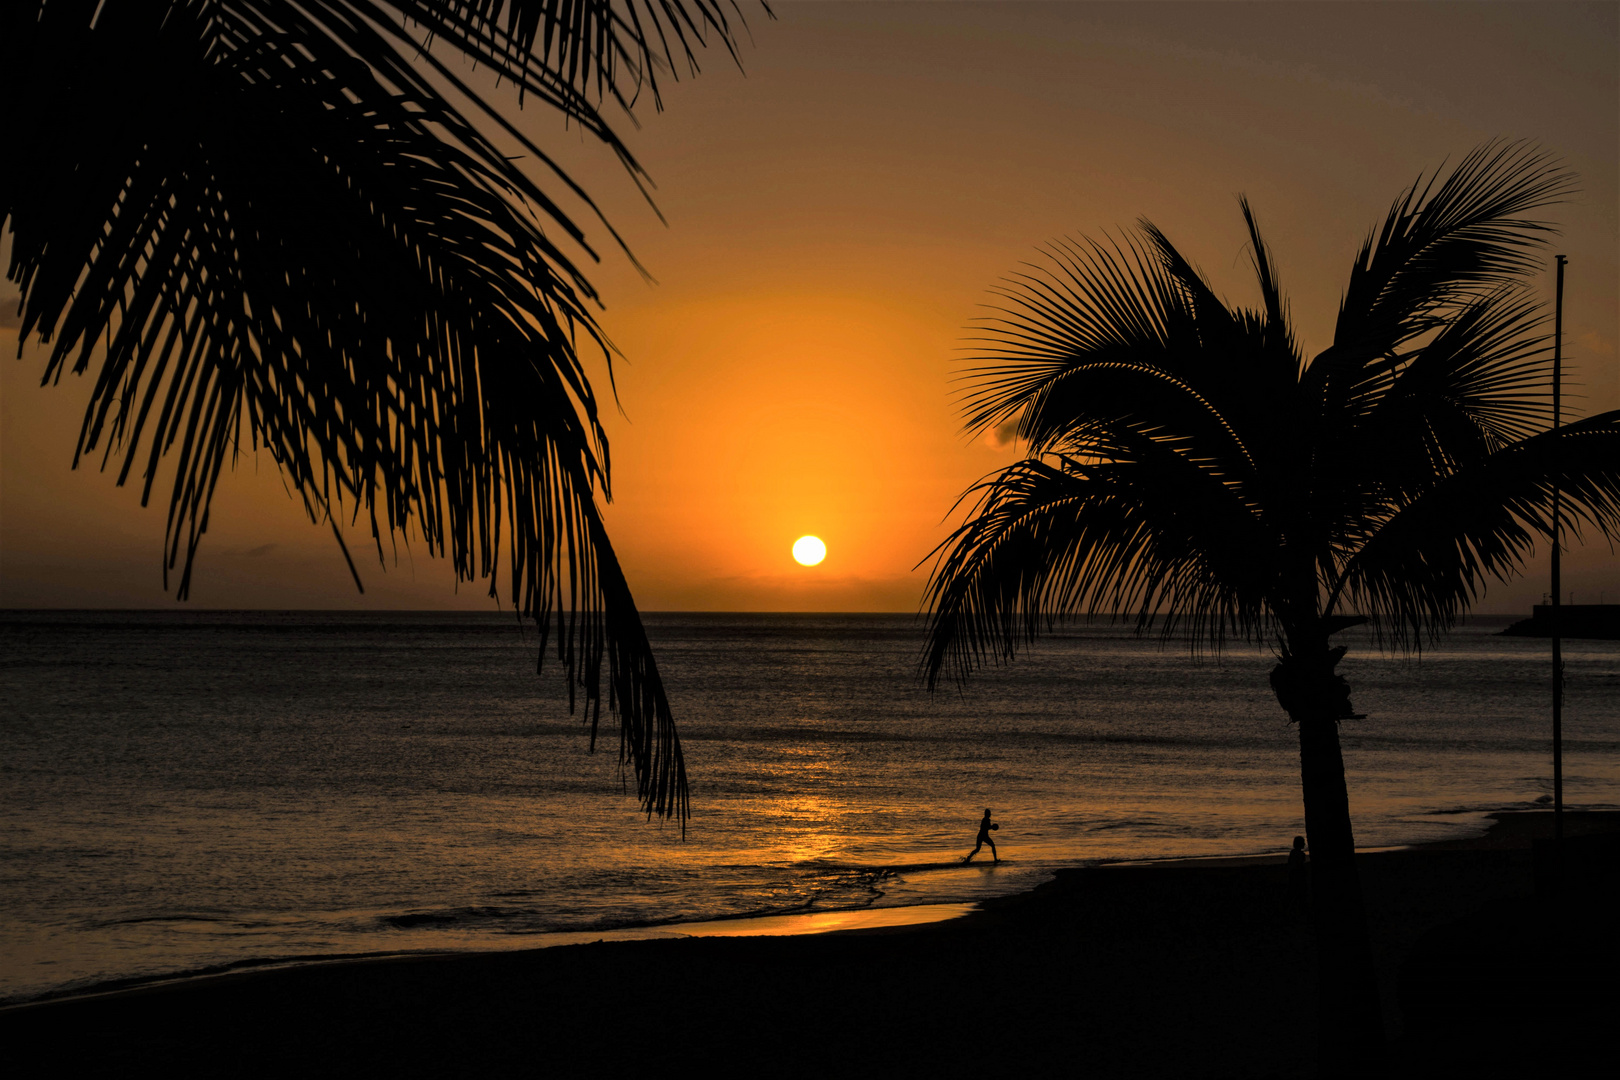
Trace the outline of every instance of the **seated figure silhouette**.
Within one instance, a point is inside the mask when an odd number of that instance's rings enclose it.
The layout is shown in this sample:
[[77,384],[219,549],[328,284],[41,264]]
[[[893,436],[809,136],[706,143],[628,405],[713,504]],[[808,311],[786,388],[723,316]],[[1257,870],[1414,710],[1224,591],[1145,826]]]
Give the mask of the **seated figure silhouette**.
[[981,849],[984,845],[988,843],[992,852],[994,862],[999,863],[999,859],[994,841],[990,838],[990,831],[999,829],[999,825],[991,822],[991,809],[987,807],[980,822],[975,847],[962,861],[964,864],[969,862]]
[[1309,869],[1306,851],[1306,839],[1302,836],[1295,836],[1287,862],[1290,894],[1293,907],[1298,914],[1307,914],[1309,907]]

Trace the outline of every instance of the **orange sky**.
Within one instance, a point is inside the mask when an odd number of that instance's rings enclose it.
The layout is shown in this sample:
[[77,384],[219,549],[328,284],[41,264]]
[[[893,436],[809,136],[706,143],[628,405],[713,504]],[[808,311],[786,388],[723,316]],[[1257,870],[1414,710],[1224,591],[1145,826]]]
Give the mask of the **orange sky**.
[[[1620,6],[1610,5],[777,4],[777,22],[752,15],[745,76],[712,54],[700,79],[666,89],[667,110],[625,134],[656,180],[665,229],[606,157],[533,107],[520,121],[585,184],[660,283],[647,285],[596,229],[605,327],[627,358],[617,371],[623,415],[610,420],[615,500],[607,519],[641,607],[650,610],[916,610],[925,574],[912,568],[947,534],[946,513],[967,484],[1013,458],[1013,449],[963,439],[950,395],[952,360],[989,287],[1049,238],[1154,219],[1234,300],[1250,298],[1235,193],[1248,193],[1279,259],[1308,351],[1322,348],[1357,244],[1415,175],[1492,137],[1535,138],[1581,174],[1583,194],[1557,212],[1570,262],[1566,336],[1581,413],[1619,407]],[[39,390],[40,354],[0,363],[0,606],[169,606],[158,571],[164,515],[90,467],[67,470],[87,387],[81,379]],[[308,524],[266,460],[244,462],[217,495],[192,601],[195,607],[492,607],[480,585],[455,587],[448,569],[421,556],[361,567],[368,593],[357,596],[329,534]],[[1620,600],[1617,560],[1606,546],[1575,552],[1564,571],[1578,601]],[[1546,588],[1539,565],[1527,580],[1493,589],[1480,610],[1521,611]],[[823,536],[830,554],[818,568],[797,567],[789,546],[803,532]],[[15,288],[0,285],[7,303],[0,355],[15,356]]]

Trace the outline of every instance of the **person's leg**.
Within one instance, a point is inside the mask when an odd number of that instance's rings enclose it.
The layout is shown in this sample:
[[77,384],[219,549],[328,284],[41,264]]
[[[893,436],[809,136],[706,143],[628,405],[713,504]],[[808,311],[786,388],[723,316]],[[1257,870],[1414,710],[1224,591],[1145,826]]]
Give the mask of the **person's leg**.
[[986,841],[989,845],[991,849],[994,861],[999,863],[999,857],[996,850],[996,846],[993,839],[987,837]]
[[964,863],[969,862],[981,849],[984,843],[981,841],[974,846],[974,848],[963,860]]

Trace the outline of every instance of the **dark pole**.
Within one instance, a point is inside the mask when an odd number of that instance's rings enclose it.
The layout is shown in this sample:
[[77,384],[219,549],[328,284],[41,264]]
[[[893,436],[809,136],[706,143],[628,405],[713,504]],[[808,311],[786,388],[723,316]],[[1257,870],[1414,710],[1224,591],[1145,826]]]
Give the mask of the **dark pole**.
[[[1555,479],[1552,494],[1551,628],[1552,642],[1553,688],[1552,717],[1554,808],[1554,847],[1561,852],[1563,833],[1563,793],[1561,727],[1563,679],[1563,664],[1561,656],[1560,598],[1561,586],[1561,493]],[[1559,254],[1556,258],[1555,329],[1553,370],[1553,429],[1557,429],[1561,422],[1561,357],[1563,298],[1566,257]]]

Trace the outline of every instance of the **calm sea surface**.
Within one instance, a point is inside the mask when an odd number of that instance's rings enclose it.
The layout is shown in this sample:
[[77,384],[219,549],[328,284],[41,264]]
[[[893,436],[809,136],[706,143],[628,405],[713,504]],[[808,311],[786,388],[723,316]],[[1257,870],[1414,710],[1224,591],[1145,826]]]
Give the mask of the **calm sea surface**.
[[[535,678],[536,637],[509,617],[454,614],[0,612],[0,1001],[255,961],[452,948],[509,948],[729,916],[967,900],[1033,886],[1058,865],[1130,858],[1281,851],[1302,828],[1295,737],[1267,688],[1270,653],[1245,647],[1205,660],[1105,626],[1070,629],[968,687],[929,695],[913,679],[921,628],[911,616],[648,615],[686,749],[694,813],[687,832],[644,820],[621,787],[611,749],[592,755],[551,669]],[[1486,810],[1529,807],[1550,791],[1547,643],[1493,636],[1507,619],[1467,625],[1419,660],[1386,658],[1359,640],[1342,666],[1368,719],[1343,725],[1353,809],[1362,846],[1402,844],[1476,831]],[[1573,806],[1620,804],[1620,644],[1580,641],[1567,646],[1566,795]],[[959,867],[984,806],[994,807],[1004,865]]]

